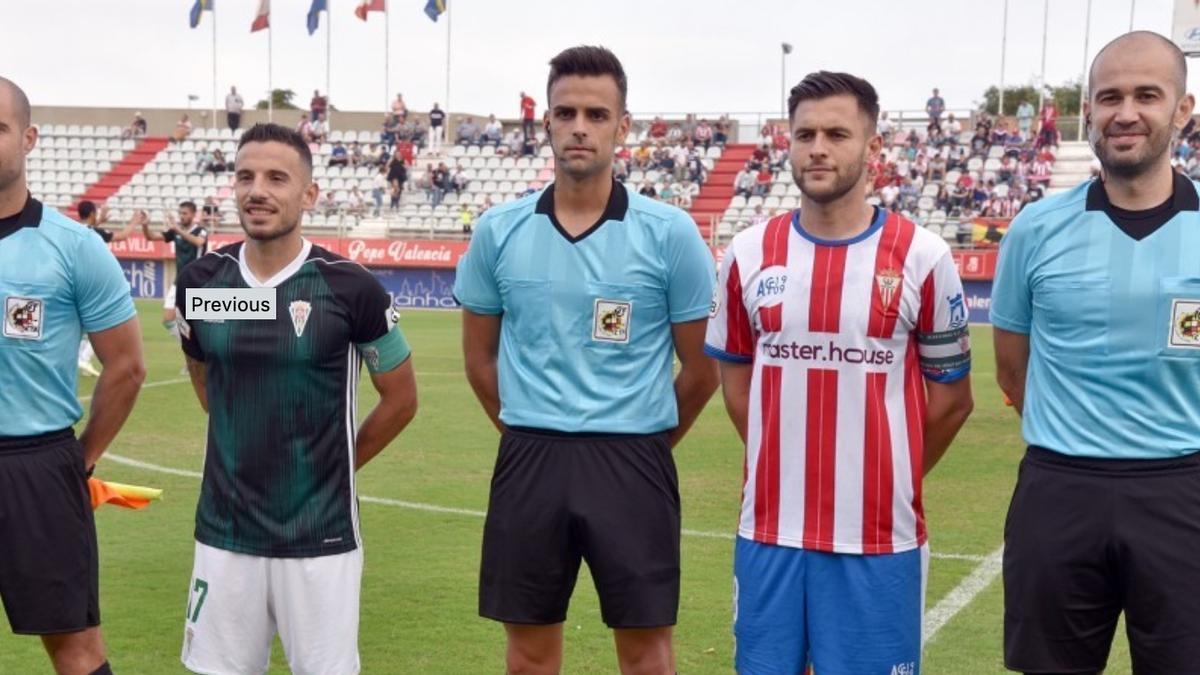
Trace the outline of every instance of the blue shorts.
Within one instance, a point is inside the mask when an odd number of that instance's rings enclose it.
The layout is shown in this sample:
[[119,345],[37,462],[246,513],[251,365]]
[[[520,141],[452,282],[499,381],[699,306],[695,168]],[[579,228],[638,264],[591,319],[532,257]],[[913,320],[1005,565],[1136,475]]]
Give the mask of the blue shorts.
[[819,675],[918,675],[920,668],[921,638],[927,547],[895,554],[875,555],[833,554],[759,543],[739,537],[736,542],[734,569],[734,630],[736,642],[735,668],[742,675],[799,675],[809,663]]

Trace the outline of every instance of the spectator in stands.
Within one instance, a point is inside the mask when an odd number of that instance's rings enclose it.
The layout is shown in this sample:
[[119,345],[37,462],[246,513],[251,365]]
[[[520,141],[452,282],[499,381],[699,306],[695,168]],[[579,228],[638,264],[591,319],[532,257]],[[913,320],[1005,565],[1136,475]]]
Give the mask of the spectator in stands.
[[386,166],[379,166],[378,170],[372,179],[372,198],[375,204],[374,216],[379,217],[382,215],[382,208],[384,195],[388,192],[389,186],[387,171]]
[[756,171],[769,164],[770,160],[770,154],[769,145],[764,142],[756,147],[752,153],[750,163],[752,169]]
[[684,130],[680,124],[676,123],[670,126],[665,139],[668,144],[675,145],[681,143],[685,136]]
[[678,206],[686,210],[691,208],[695,197],[699,194],[699,185],[694,182],[686,179],[681,185],[678,192]]
[[638,191],[640,195],[653,199],[657,199],[657,192],[653,184],[648,180],[644,180]]
[[741,170],[735,176],[734,183],[735,195],[741,195],[747,198],[751,196],[755,178],[755,172],[752,170],[750,162],[747,162]]
[[399,210],[401,201],[403,186],[402,182],[392,182],[390,190],[390,200],[389,207],[392,212],[395,212]]
[[525,138],[522,145],[522,156],[536,156],[538,152],[538,140],[536,135],[530,135]]
[[536,103],[534,99],[522,91],[520,94],[520,108],[522,124],[523,140],[527,140],[531,137],[535,136],[534,122],[536,114]]
[[427,135],[425,130],[417,119],[413,118],[405,125],[405,129],[407,136],[416,147],[424,147],[426,143]]
[[147,135],[147,124],[141,112],[136,112],[132,121],[122,132],[122,138],[138,138]]
[[1012,183],[1016,168],[1013,161],[1009,156],[1006,155],[1001,158],[999,167],[996,170],[998,182],[1003,183]]
[[898,202],[900,189],[896,182],[894,181],[884,186],[879,192],[880,199],[882,204],[885,208],[893,211],[898,210]]
[[915,185],[910,173],[910,176],[903,179],[900,186],[899,201],[901,210],[914,211],[921,190]]
[[188,138],[193,128],[189,115],[185,113],[177,123],[171,135],[171,141],[179,143]]
[[358,218],[362,218],[365,214],[366,210],[366,200],[360,189],[358,184],[354,182],[348,192],[345,202],[346,209],[348,213]]
[[215,174],[219,174],[228,171],[232,168],[232,163],[227,160],[220,148],[214,150],[210,162],[206,165],[206,170]]
[[358,167],[366,164],[362,148],[357,141],[352,141],[349,148],[349,157],[351,166]]
[[225,100],[225,110],[227,118],[227,124],[231,131],[235,132],[239,129],[244,103],[242,97],[237,91],[236,86],[231,86],[230,91]]
[[950,113],[947,118],[947,123],[945,131],[946,137],[957,140],[963,129],[961,122],[956,117],[954,113]]
[[761,166],[755,177],[755,181],[753,189],[753,194],[759,196],[765,196],[769,194],[773,178],[773,173],[768,165],[764,163]]
[[394,119],[401,123],[406,122],[408,117],[408,110],[401,93],[397,93],[396,97],[391,104],[391,113]]
[[328,104],[327,98],[320,95],[319,90],[314,90],[313,96],[310,102],[310,113],[311,121],[316,122],[323,115],[327,112]]
[[892,120],[890,119],[887,111],[882,111],[877,122],[877,132],[881,135],[885,142],[885,146],[889,144],[894,130]]
[[456,143],[462,145],[472,145],[477,143],[479,134],[479,129],[477,125],[471,117],[465,117],[459,124],[456,130]]
[[297,125],[296,130],[305,140],[308,143],[313,143],[312,122],[307,114],[302,114]]
[[404,161],[393,157],[386,166],[387,174],[387,180],[391,188],[391,192],[393,199],[393,209],[399,206],[399,197],[408,178],[408,174],[407,167]]
[[1057,108],[1053,98],[1047,98],[1041,110],[1039,132],[1037,143],[1039,149],[1050,146],[1058,147],[1059,143],[1058,131],[1056,126],[1058,114]]
[[713,129],[707,119],[702,119],[696,126],[693,132],[692,139],[697,146],[702,146],[706,152],[712,144],[713,138]]
[[466,170],[461,163],[456,165],[455,170],[450,180],[450,187],[454,190],[456,195],[461,195],[467,188],[470,182],[468,174]]
[[193,170],[194,173],[200,173],[206,170],[209,164],[212,160],[212,153],[206,148],[202,148],[197,151],[195,164]]
[[395,144],[402,126],[399,120],[389,114],[385,114],[381,130],[381,143],[387,146],[391,146]]
[[689,153],[687,168],[687,181],[696,184],[703,184],[707,179],[707,172],[702,159],[698,151],[694,150]]
[[368,156],[374,165],[386,167],[391,160],[392,154],[387,146],[381,143],[377,148],[373,145],[368,151]]
[[329,132],[329,127],[325,113],[321,112],[316,119],[311,123],[310,132],[314,143],[323,143],[327,140]]
[[649,138],[652,140],[666,139],[668,132],[668,125],[664,119],[660,116],[656,116],[651,123],[649,129]]
[[935,87],[932,91],[932,96],[927,100],[925,108],[930,120],[930,128],[936,127],[940,129],[941,123],[941,117],[945,110],[945,101],[940,95],[938,88]]
[[669,177],[667,177],[658,196],[660,200],[673,206],[678,206],[677,199],[677,184]]
[[714,125],[713,142],[720,147],[724,147],[728,141],[732,129],[732,125],[727,115],[722,115]]
[[474,219],[470,205],[464,202],[460,205],[459,222],[461,229],[464,234],[470,234],[472,230]]
[[345,167],[349,165],[349,154],[347,148],[340,142],[336,142],[332,148],[328,162],[328,166],[333,167]]
[[451,178],[449,170],[445,163],[440,162],[433,172],[432,181],[432,188],[433,194],[432,205],[435,207],[441,203],[445,195],[451,188]]
[[513,157],[519,156],[523,152],[524,138],[523,131],[513,127],[507,134],[498,150],[504,150],[499,154],[506,154]]
[[415,163],[416,149],[412,141],[406,139],[402,139],[397,142],[394,147],[393,156],[400,161],[406,166],[411,166]]
[[752,227],[762,224],[764,224],[770,220],[770,214],[767,214],[762,204],[756,206],[753,214],[750,219],[749,224]]
[[1017,108],[1016,115],[1018,126],[1022,139],[1027,140],[1031,140],[1031,132],[1035,109],[1031,102],[1027,100],[1023,100]]
[[1043,157],[1038,157],[1032,164],[1030,169],[1029,182],[1031,186],[1037,185],[1043,187],[1048,187],[1050,181],[1052,168],[1051,163]]
[[631,152],[631,159],[633,167],[639,170],[645,170],[649,167],[652,156],[652,152],[648,140],[642,140],[635,149]]
[[614,159],[613,170],[614,179],[619,182],[623,182],[629,179],[629,161],[618,156]]
[[330,189],[319,196],[316,206],[317,211],[321,213],[327,217],[336,213],[338,207],[337,190]]
[[503,130],[502,123],[498,120],[494,114],[490,114],[488,122],[485,126],[480,141],[481,145],[490,144],[494,146],[498,146],[502,139]]
[[944,179],[946,172],[946,161],[939,153],[929,160],[927,174],[931,182],[940,182]]
[[438,103],[435,102],[432,107],[428,115],[429,121],[429,136],[430,148],[435,151],[439,151],[445,137],[444,133],[445,129],[446,116],[445,112],[440,109]]

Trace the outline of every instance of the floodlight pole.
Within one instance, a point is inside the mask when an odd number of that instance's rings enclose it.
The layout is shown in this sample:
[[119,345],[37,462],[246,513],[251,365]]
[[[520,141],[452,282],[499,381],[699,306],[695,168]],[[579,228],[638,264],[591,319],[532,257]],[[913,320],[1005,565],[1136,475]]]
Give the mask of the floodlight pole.
[[1084,137],[1085,116],[1084,111],[1086,96],[1088,78],[1087,74],[1088,66],[1088,49],[1090,33],[1090,20],[1092,5],[1092,0],[1088,0],[1085,21],[1085,32],[1083,62],[1080,81],[1080,94],[1079,117],[1077,136],[1077,140],[1082,141]]
[[1048,27],[1048,0],[1043,0],[1044,10],[1042,51],[1040,81],[1039,114],[1044,107],[1046,86],[1046,77],[1045,79]]
[[1000,66],[1000,83],[998,97],[998,101],[997,116],[1003,116],[1003,108],[1005,88],[1005,73],[1008,11],[1009,4],[1008,0],[1004,0],[1002,28],[1001,61]]

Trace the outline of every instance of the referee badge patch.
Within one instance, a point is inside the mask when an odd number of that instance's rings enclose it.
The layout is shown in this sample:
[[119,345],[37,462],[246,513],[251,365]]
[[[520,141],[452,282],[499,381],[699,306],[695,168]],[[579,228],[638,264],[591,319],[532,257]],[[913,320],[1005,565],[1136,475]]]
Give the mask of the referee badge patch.
[[1172,305],[1168,348],[1200,349],[1200,299],[1174,299]]
[[592,338],[596,341],[624,343],[629,342],[629,335],[631,311],[631,302],[596,299],[594,305],[593,330]]
[[43,334],[44,314],[44,303],[41,299],[13,296],[5,297],[4,310],[3,335],[10,338],[28,340],[40,340]]

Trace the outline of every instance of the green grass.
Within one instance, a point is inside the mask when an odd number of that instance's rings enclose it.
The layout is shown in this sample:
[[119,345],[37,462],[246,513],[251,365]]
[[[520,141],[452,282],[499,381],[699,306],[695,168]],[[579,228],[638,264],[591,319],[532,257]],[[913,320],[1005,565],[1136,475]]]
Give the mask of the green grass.
[[[366,556],[360,642],[364,673],[502,673],[504,640],[501,627],[476,615],[476,594],[482,519],[475,516],[437,513],[364,502],[361,511]],[[165,488],[165,500],[140,513],[108,507],[96,512],[101,548],[101,593],[105,635],[116,672],[153,674],[184,672],[178,661],[192,557],[192,525],[199,480],[104,461],[97,471],[102,478]],[[458,315],[451,313],[407,312],[401,321],[413,347],[422,407],[411,427],[359,475],[359,494],[475,510],[485,509],[497,437],[473,398],[460,368]],[[933,552],[986,556],[1000,545],[1004,517],[1022,450],[1016,416],[1004,407],[995,385],[990,329],[974,329],[976,410],[956,443],[925,485]],[[684,536],[682,595],[676,643],[680,673],[731,673],[731,540]],[[738,509],[742,451],[717,396],[676,453],[686,529],[731,533]],[[146,388],[111,453],[155,464],[196,471],[202,463],[205,421],[188,384],[181,382]],[[924,672],[936,675],[1002,673],[1002,591],[997,578],[926,644]],[[591,579],[582,573],[572,604],[566,631],[566,673],[613,673],[617,670],[610,634],[601,622]],[[157,304],[138,303],[145,335],[149,383],[181,379],[182,355],[159,323]],[[0,632],[0,673],[43,673],[51,671],[37,639]],[[933,559],[926,607],[933,607],[976,567],[976,561]],[[1108,673],[1130,673],[1125,639],[1119,637]],[[365,415],[377,398],[364,377],[360,415]],[[288,671],[277,644],[271,673]],[[94,380],[83,380],[80,395],[89,393]]]

